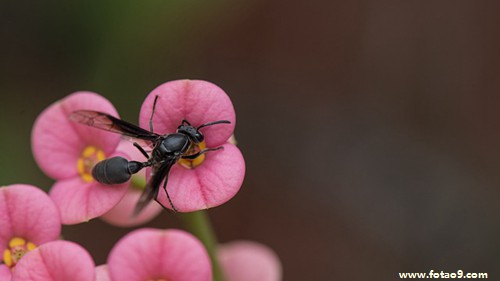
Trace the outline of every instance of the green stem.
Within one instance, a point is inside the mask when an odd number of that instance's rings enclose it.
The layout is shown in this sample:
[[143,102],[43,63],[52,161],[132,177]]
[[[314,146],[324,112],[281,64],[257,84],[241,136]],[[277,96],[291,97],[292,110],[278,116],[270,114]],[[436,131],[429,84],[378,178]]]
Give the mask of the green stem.
[[188,213],[178,213],[178,216],[182,222],[185,226],[187,230],[197,237],[203,244],[207,250],[209,256],[212,262],[213,281],[225,281],[222,271],[218,262],[216,250],[217,246],[217,242],[215,233],[211,225],[209,217],[207,211],[201,211],[194,212]]

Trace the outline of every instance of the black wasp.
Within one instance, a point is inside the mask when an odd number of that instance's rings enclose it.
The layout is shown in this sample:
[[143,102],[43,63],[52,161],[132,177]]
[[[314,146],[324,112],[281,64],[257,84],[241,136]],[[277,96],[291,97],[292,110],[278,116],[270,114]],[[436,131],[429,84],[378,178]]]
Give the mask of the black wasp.
[[173,211],[177,211],[168,193],[167,188],[168,175],[172,166],[181,158],[193,160],[207,151],[215,151],[223,148],[222,146],[214,148],[205,148],[196,152],[189,154],[197,145],[204,141],[204,136],[200,130],[201,128],[217,124],[230,124],[229,120],[221,120],[203,124],[195,128],[184,118],[175,133],[161,135],[153,132],[153,118],[158,96],[156,96],[154,102],[151,117],[149,121],[150,131],[102,112],[87,110],[81,110],[73,112],[70,116],[70,120],[86,125],[124,135],[133,138],[142,140],[152,147],[150,155],[136,142],[132,143],[148,160],[145,162],[131,161],[119,156],[106,159],[96,164],[92,170],[92,175],[95,180],[104,184],[118,184],[123,183],[130,179],[131,175],[136,173],[146,167],[152,167],[152,176],[140,197],[135,207],[133,215],[137,215],[153,199],[163,206],[158,200],[158,193],[163,180],[163,187]]

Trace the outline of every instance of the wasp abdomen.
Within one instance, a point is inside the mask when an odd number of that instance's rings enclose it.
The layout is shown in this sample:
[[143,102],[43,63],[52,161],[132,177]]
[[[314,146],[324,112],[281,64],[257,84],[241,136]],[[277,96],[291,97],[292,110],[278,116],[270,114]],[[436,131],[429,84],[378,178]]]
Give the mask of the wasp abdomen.
[[143,168],[140,162],[133,161],[129,161],[122,157],[118,156],[111,158],[107,159],[100,162],[95,165],[92,170],[92,175],[95,180],[101,183],[106,184],[120,184],[125,182],[129,180],[132,174],[136,173]]

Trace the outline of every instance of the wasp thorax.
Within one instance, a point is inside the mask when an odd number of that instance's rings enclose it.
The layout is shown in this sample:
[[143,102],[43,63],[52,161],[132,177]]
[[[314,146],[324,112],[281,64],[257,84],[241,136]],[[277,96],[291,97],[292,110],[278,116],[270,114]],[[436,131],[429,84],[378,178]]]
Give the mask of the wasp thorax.
[[82,152],[80,157],[77,162],[77,168],[78,172],[81,177],[85,182],[90,182],[94,180],[91,173],[93,167],[99,162],[105,159],[105,153],[101,150],[93,146],[87,146]]
[[9,242],[7,249],[4,250],[3,255],[3,261],[8,267],[13,268],[26,253],[36,248],[35,244],[24,239],[17,237],[13,237]]
[[[199,156],[193,159],[189,159],[183,158],[179,159],[178,164],[185,168],[189,169],[193,169],[197,167],[203,163],[205,159],[206,155],[204,154],[200,154]],[[191,155],[197,153],[202,150],[206,148],[205,142],[203,141],[198,144],[196,144],[192,143],[186,154],[187,155]]]

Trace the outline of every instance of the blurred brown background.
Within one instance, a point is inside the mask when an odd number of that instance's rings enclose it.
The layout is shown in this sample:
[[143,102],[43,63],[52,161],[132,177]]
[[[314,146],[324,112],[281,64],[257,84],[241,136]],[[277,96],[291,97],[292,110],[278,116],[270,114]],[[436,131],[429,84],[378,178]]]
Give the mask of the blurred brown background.
[[[42,1],[2,1],[0,12],[1,59],[0,78],[0,124],[1,136],[0,184],[29,183],[48,189],[52,183],[36,166],[30,151],[30,130],[36,116],[49,104],[77,90],[94,90],[111,100],[125,120],[137,122],[140,105],[147,94],[162,82],[182,78],[205,79],[220,85],[232,98],[237,114],[236,135],[247,162],[247,174],[241,191],[231,202],[210,211],[220,242],[243,238],[259,241],[272,247],[282,259],[285,280],[398,280],[397,272],[458,271],[487,272],[492,280],[500,273],[500,225],[498,221],[500,197],[499,148],[500,30],[499,3],[483,1],[228,1],[183,1]],[[97,264],[102,264],[114,242],[130,230],[112,227],[98,220],[64,228],[64,238],[82,243],[91,253]],[[180,227],[173,214],[163,214],[147,226],[155,227]]]

